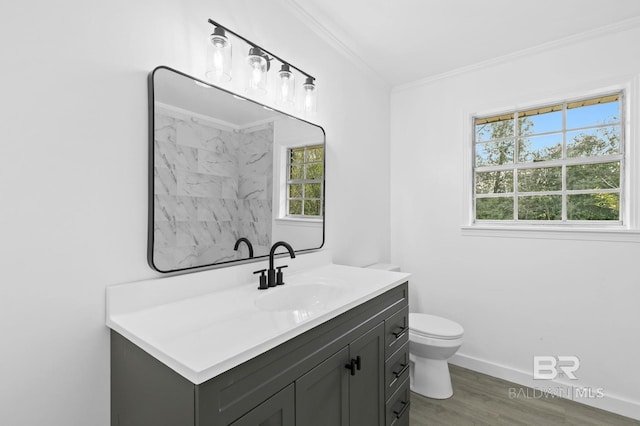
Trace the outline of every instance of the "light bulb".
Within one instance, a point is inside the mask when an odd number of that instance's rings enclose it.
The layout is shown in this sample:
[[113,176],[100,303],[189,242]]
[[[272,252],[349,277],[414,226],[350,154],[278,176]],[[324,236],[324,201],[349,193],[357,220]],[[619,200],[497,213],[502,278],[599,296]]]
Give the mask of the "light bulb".
[[258,66],[254,66],[252,70],[252,88],[253,88],[257,89],[262,79],[262,73],[263,75],[261,68]]
[[277,94],[277,101],[281,103],[293,103],[294,99],[295,85],[294,77],[289,65],[283,64],[278,74],[279,76]]
[[317,108],[317,90],[312,77],[307,77],[303,86],[304,92],[303,105],[302,105],[304,113],[315,113]]
[[224,58],[221,52],[217,50],[214,52],[213,59],[213,69],[218,72],[219,72],[223,69],[224,63]]
[[269,59],[258,47],[252,47],[247,58],[247,61],[250,67],[250,74],[247,89],[262,92],[266,92],[266,86],[267,72],[269,68]]

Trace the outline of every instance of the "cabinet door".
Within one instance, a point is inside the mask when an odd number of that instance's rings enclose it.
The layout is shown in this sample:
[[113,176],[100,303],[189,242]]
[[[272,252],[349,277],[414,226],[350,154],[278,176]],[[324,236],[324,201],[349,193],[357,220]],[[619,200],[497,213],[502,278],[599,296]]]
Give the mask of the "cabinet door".
[[350,401],[350,426],[383,426],[385,422],[384,411],[384,365],[385,335],[384,322],[375,327],[354,341],[349,345],[350,357],[359,367],[350,378],[350,387],[349,391]]
[[297,425],[312,426],[334,426],[349,425],[349,370],[345,367],[349,361],[349,348],[345,347],[298,379],[295,383],[296,411],[295,416]]
[[231,426],[295,426],[294,411],[294,385],[291,384],[231,424]]

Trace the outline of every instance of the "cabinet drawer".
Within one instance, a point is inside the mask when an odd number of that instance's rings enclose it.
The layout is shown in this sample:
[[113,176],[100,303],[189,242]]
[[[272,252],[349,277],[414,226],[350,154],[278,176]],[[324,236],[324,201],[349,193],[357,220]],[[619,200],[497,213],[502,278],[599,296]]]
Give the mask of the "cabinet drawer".
[[394,426],[409,425],[409,419],[410,397],[409,379],[407,378],[399,387],[398,389],[388,401],[386,405],[386,426]]
[[409,326],[408,321],[409,315],[407,306],[394,314],[385,320],[385,358],[387,358],[397,351],[401,346],[409,340]]
[[388,400],[405,380],[406,380],[409,375],[409,342],[407,342],[385,362],[385,400]]

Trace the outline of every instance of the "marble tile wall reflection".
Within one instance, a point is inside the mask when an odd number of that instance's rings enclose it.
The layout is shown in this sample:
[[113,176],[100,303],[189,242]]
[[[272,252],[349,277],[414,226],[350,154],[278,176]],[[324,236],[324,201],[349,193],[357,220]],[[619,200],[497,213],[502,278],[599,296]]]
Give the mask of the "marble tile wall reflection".
[[154,153],[154,263],[159,269],[167,271],[236,260],[248,257],[246,246],[242,245],[239,251],[233,251],[234,242],[241,237],[246,237],[252,242],[255,256],[268,254],[271,243],[273,167],[273,124],[238,131],[222,130],[211,122],[156,105]]

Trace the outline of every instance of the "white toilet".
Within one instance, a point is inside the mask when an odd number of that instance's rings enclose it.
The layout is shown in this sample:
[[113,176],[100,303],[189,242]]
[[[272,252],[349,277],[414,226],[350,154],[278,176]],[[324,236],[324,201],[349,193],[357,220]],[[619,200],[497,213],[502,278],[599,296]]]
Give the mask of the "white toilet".
[[[461,325],[451,320],[432,315],[417,313],[409,313],[410,366],[410,390],[430,398],[439,399],[451,398],[453,392],[447,360],[456,353],[462,343],[464,330]],[[401,271],[397,265],[377,263],[367,268],[395,271]]]
[[432,315],[417,313],[409,313],[410,368],[410,387],[412,391],[430,398],[445,399],[453,396],[453,392],[447,360],[461,347],[464,330],[460,324],[444,318]]

